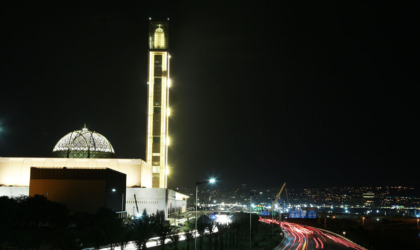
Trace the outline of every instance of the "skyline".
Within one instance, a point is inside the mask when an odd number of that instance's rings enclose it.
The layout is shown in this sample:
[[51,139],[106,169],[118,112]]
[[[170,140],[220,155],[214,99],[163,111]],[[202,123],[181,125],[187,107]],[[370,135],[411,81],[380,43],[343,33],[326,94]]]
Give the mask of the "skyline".
[[55,144],[67,133],[81,129],[85,122],[88,129],[103,134],[111,143],[118,158],[140,158],[146,161],[148,19],[159,16],[170,19],[171,88],[169,130],[170,138],[168,188],[194,186],[194,181],[216,176],[222,185],[278,186],[284,182],[297,187],[352,185],[415,185],[418,181],[414,172],[419,163],[418,156],[419,100],[414,87],[417,77],[414,71],[416,46],[414,19],[410,6],[390,6],[359,2],[351,3],[310,4],[282,3],[280,7],[245,1],[241,4],[165,3],[163,9],[154,3],[114,3],[106,5],[87,4],[80,6],[65,4],[49,5],[45,3],[3,3],[0,12],[4,18],[1,32],[6,34],[1,52],[0,88],[0,157],[50,157]]

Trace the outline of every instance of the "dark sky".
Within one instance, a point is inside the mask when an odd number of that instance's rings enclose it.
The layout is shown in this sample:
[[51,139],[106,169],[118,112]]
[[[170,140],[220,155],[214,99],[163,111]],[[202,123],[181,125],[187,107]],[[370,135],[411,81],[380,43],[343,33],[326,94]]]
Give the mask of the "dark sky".
[[311,1],[307,3],[292,1],[274,1],[277,5],[271,5],[266,1],[224,1],[218,4],[202,1],[123,1],[104,1],[100,4],[78,2],[0,1],[1,31],[0,108],[0,157],[49,157],[56,142],[67,133],[82,128],[85,122],[89,129],[101,133],[110,140],[119,158],[145,158],[148,18],[170,18],[170,51],[172,55],[172,75],[170,132],[171,140],[169,164],[172,172],[169,181],[169,188],[194,186],[194,181],[216,176],[227,186],[238,186],[243,183],[253,186],[278,186],[285,181],[291,186],[302,187],[345,185],[417,185],[419,162],[419,115],[418,68],[418,16],[414,7],[397,2],[387,7],[381,1]]

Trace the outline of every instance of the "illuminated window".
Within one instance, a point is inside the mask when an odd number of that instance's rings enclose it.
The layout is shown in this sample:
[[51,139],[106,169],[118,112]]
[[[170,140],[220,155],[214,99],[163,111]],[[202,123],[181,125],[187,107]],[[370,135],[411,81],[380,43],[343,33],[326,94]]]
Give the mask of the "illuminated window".
[[154,38],[154,42],[155,48],[160,49],[166,48],[165,47],[165,35],[161,24],[159,24],[157,29],[155,31]]
[[[157,76],[162,76],[162,55],[155,55],[154,58],[154,75]],[[156,77],[155,80],[157,79]]]
[[159,49],[157,50],[163,49],[167,49],[168,45],[168,29],[169,27],[168,22],[164,21],[150,21],[149,24],[149,48],[152,49]]

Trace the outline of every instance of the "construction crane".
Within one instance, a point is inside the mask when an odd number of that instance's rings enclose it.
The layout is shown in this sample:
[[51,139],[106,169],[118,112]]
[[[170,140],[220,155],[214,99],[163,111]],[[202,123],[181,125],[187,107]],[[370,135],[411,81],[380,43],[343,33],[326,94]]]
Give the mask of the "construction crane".
[[134,193],[134,197],[137,211],[137,215],[139,216],[140,215],[137,203],[136,196]]
[[274,201],[273,202],[272,206],[271,207],[271,214],[273,214],[273,210],[275,206],[275,205],[277,202],[286,184],[286,181],[281,188]]

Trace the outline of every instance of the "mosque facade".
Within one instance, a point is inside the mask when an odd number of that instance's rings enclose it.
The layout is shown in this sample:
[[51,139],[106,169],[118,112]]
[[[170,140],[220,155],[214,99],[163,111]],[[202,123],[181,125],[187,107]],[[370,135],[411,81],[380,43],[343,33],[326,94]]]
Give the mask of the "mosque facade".
[[31,167],[41,168],[64,169],[110,169],[126,175],[126,189],[121,200],[125,205],[126,212],[131,215],[141,214],[145,208],[147,212],[153,213],[157,210],[164,210],[167,217],[175,212],[180,213],[186,210],[187,196],[172,190],[167,189],[168,161],[168,151],[169,139],[168,132],[169,100],[169,90],[170,82],[169,73],[170,57],[168,49],[168,22],[149,21],[149,30],[148,105],[146,153],[146,161],[139,159],[122,159],[116,158],[116,154],[110,142],[102,135],[93,131],[89,131],[86,127],[69,133],[59,140],[53,149],[52,157],[40,158],[14,157],[6,158],[0,156],[0,196],[16,197],[22,195],[29,195],[29,190],[31,175]]

